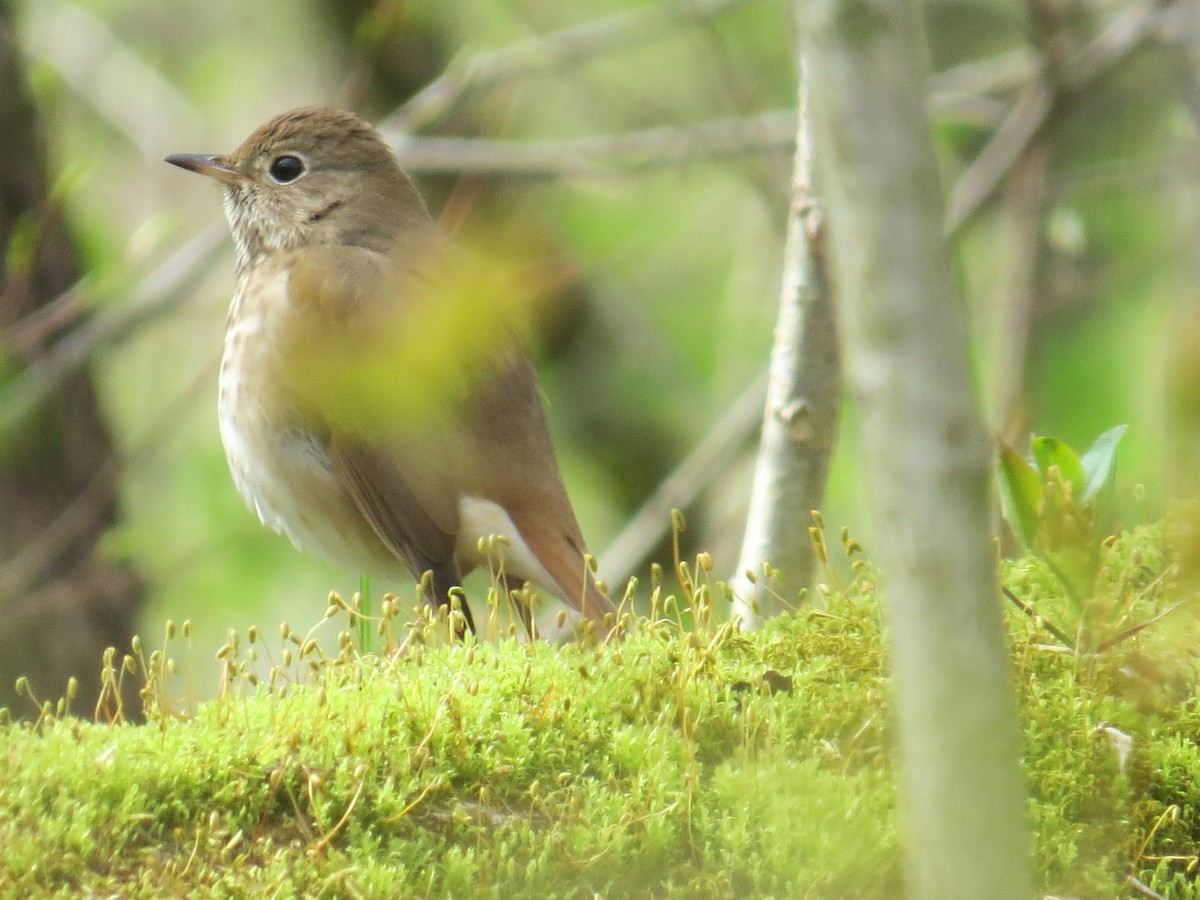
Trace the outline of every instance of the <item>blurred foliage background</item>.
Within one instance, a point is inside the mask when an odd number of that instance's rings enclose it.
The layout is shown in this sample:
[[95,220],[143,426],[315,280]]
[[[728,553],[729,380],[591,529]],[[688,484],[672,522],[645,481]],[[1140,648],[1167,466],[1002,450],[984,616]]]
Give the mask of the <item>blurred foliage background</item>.
[[[727,574],[737,561],[755,431],[726,415],[765,367],[776,307],[795,128],[795,25],[783,0],[665,0],[661,3],[519,0],[498,4],[389,0],[274,0],[165,4],[139,0],[11,0],[38,108],[48,129],[55,196],[65,207],[87,269],[80,296],[98,319],[137,313],[92,355],[91,366],[122,461],[120,523],[105,537],[104,554],[133,560],[149,585],[141,633],[158,634],[165,619],[192,619],[198,657],[205,660],[231,627],[317,621],[328,590],[355,591],[358,575],[324,568],[261,527],[233,490],[219,443],[215,416],[216,370],[233,274],[217,190],[160,162],[167,153],[231,151],[258,123],[289,107],[317,103],[346,107],[388,127],[388,137],[462,137],[411,169],[448,229],[517,224],[530,238],[530,261],[568,274],[539,324],[539,362],[568,489],[605,576],[605,548],[653,491],[714,429],[730,429],[731,454],[709,467],[683,542],[688,555],[705,548]],[[1200,205],[1195,5],[1072,0],[940,0],[925,4],[932,54],[931,108],[942,159],[961,283],[976,323],[980,389],[994,431],[1013,441],[1033,430],[1084,447],[1105,428],[1128,421],[1118,480],[1117,513],[1125,521],[1155,517],[1169,498],[1190,492],[1200,385],[1200,317],[1195,313]],[[854,530],[856,467],[851,428],[841,431],[825,520]],[[669,544],[649,536],[636,573],[645,576],[650,557],[669,563]],[[446,71],[456,75],[421,106],[403,104]],[[617,137],[645,131],[637,148]],[[455,171],[467,156],[483,169]]]

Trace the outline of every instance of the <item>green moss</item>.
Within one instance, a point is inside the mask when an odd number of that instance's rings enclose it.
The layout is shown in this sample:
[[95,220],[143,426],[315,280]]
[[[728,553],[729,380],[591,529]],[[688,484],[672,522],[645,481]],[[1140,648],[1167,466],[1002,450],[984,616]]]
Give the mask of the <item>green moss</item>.
[[[252,687],[246,650],[225,652],[229,689],[185,718],[159,700],[143,728],[55,719],[4,727],[0,780],[0,894],[268,894],[274,896],[659,896],[892,897],[902,889],[887,709],[889,694],[877,602],[864,579],[828,599],[827,607],[774,621],[752,636],[714,627],[691,633],[659,621],[611,647],[495,644],[420,647],[404,659],[360,658],[348,644],[338,658],[321,660],[311,648],[275,670],[271,680]],[[1130,633],[1177,598],[1164,529],[1142,529],[1111,544],[1093,612],[1093,632],[1118,639],[1101,654],[1078,654],[1056,646],[1037,621],[1015,610],[1009,616],[1041,890],[1058,895],[1114,896],[1130,872],[1169,896],[1190,897],[1200,819],[1200,711],[1194,697],[1194,621],[1183,609]],[[1068,631],[1070,614],[1048,573],[1031,561],[1006,567],[1005,585]],[[1125,759],[1115,752],[1123,734],[1132,743]]]

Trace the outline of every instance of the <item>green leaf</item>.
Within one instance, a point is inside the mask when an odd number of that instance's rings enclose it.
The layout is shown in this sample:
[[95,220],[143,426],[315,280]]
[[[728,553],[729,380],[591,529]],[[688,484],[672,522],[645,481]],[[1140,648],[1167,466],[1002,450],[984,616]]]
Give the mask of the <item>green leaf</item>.
[[1063,482],[1071,484],[1073,498],[1079,503],[1085,489],[1085,478],[1083,466],[1078,456],[1071,447],[1059,439],[1051,437],[1035,437],[1032,442],[1033,453],[1042,477],[1046,476],[1052,466],[1057,466]]
[[1114,475],[1117,447],[1128,428],[1128,424],[1121,424],[1101,434],[1086,452],[1081,461],[1086,481],[1086,486],[1080,502],[1085,505],[1091,502],[1111,481]]
[[1003,515],[1018,538],[1027,548],[1032,548],[1037,534],[1039,521],[1038,510],[1043,492],[1043,484],[1037,469],[1010,445],[1003,444],[1000,449],[998,480]]

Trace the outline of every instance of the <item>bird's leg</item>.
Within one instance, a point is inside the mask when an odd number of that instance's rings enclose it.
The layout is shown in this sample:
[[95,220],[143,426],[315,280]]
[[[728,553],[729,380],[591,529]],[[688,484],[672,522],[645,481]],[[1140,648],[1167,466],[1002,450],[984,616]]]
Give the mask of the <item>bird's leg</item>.
[[[426,597],[426,602],[432,604],[436,613],[444,606],[449,614],[457,607],[461,613],[467,628],[473,634],[477,633],[472,613],[460,586],[461,580],[457,566],[452,563],[435,567],[431,567],[429,571],[432,577]],[[455,636],[460,639],[466,634],[456,628]],[[457,588],[452,599],[451,590]]]

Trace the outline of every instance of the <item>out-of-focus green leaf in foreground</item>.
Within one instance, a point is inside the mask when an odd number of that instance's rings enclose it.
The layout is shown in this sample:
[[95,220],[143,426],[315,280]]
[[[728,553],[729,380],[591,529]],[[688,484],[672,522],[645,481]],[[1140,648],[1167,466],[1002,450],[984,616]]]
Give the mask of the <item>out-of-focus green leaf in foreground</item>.
[[[1100,646],[1128,623],[1110,617],[1111,607],[1097,591],[1106,542],[1112,540],[1103,533],[1115,476],[1117,447],[1128,426],[1121,425],[1102,433],[1082,457],[1060,439],[1042,436],[1031,439],[1032,459],[1027,459],[1006,443],[999,448],[998,483],[1003,515],[1018,540],[1053,572],[1072,603],[1060,628],[1053,629],[1057,637],[1070,645],[1089,649]],[[1029,613],[1034,607],[1010,594]],[[1036,614],[1047,620],[1047,614],[1039,608]]]

